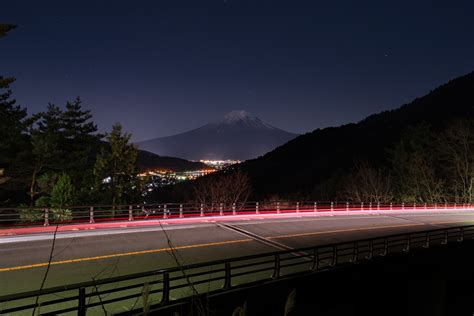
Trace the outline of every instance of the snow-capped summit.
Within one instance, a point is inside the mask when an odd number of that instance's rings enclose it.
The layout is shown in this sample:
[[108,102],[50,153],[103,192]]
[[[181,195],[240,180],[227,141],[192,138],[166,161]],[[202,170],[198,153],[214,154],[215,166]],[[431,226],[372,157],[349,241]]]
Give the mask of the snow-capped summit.
[[228,113],[224,116],[224,121],[230,123],[240,121],[251,120],[258,119],[250,113],[243,110],[238,110],[240,111],[232,111]]
[[239,111],[232,111],[226,114],[223,120],[219,122],[215,123],[207,124],[213,126],[219,126],[219,128],[230,125],[245,127],[261,129],[276,129],[269,124],[265,123],[257,117],[248,112],[242,110]]
[[140,149],[150,151],[162,155],[171,156],[195,160],[204,159],[212,160],[229,159],[233,159],[244,160],[254,158],[267,152],[297,136],[296,134],[287,132],[267,124],[257,117],[243,110],[228,112],[221,121],[207,124],[199,128],[186,132],[172,136],[157,138],[142,142],[137,143]]

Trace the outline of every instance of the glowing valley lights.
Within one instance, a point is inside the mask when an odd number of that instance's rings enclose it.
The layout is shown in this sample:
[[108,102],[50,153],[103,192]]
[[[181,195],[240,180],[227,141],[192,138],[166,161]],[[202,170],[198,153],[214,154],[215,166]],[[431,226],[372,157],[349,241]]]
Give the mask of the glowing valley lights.
[[140,177],[148,177],[152,176],[167,177],[176,178],[180,180],[191,180],[208,174],[212,173],[216,171],[216,169],[207,169],[188,171],[177,172],[170,170],[163,170],[157,169],[159,170],[148,170],[137,175]]
[[232,165],[237,164],[242,162],[239,160],[199,160],[199,162],[203,163],[216,169],[221,170]]
[[151,192],[158,188],[176,184],[180,182],[193,180],[228,167],[242,162],[238,160],[200,160],[200,162],[208,166],[208,168],[197,170],[193,170],[181,171],[179,172],[167,169],[149,169],[138,174],[139,177],[145,179],[146,192]]

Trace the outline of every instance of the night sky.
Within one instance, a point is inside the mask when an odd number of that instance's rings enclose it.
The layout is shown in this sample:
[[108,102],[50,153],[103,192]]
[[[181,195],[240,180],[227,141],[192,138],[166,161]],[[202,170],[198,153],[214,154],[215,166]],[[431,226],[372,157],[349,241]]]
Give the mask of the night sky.
[[91,109],[101,130],[109,130],[112,123],[118,121],[139,140],[174,134],[217,120],[231,110],[248,110],[268,123],[292,132],[303,133],[316,128],[357,121],[372,113],[399,106],[427,93],[439,84],[474,70],[474,1],[359,1],[237,0],[71,1],[12,0],[0,3],[0,22],[17,24],[18,28],[0,41],[0,74],[17,77],[13,87],[16,99],[32,113],[45,109],[48,101],[62,106],[66,100],[81,96],[86,108]]

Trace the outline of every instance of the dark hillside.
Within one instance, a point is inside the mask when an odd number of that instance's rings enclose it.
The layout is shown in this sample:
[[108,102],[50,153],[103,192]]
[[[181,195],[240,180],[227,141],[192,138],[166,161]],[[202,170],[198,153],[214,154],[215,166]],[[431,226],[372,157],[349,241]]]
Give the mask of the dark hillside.
[[301,136],[259,158],[245,162],[240,166],[251,177],[256,198],[262,198],[276,193],[282,197],[295,195],[306,196],[312,195],[316,198],[333,198],[334,188],[353,166],[356,161],[366,160],[376,165],[387,164],[387,148],[397,141],[405,130],[424,121],[434,128],[439,128],[452,119],[473,116],[474,102],[474,72],[449,82],[433,91],[429,94],[399,108],[370,116],[356,124],[349,124],[333,128],[318,129],[310,133]]
[[142,150],[139,150],[138,161],[138,166],[141,172],[142,171],[153,169],[163,169],[170,170],[178,172],[183,171],[191,171],[205,169],[209,169],[210,167],[200,162],[194,162],[179,158],[162,156]]

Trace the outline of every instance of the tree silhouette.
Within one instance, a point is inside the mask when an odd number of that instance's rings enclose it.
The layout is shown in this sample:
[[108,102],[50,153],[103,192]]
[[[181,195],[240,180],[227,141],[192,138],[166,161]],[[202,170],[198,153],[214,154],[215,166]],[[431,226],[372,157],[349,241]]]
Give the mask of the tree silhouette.
[[7,33],[16,28],[16,25],[8,24],[4,24],[0,23],[0,38],[1,38],[7,35]]
[[137,175],[138,172],[137,163],[138,150],[134,145],[129,143],[132,134],[122,132],[122,127],[119,123],[115,123],[112,127],[111,133],[106,136],[107,144],[97,156],[96,162],[94,168],[94,174],[96,178],[96,187],[100,190],[106,193],[114,207],[118,204],[126,202],[128,198],[132,200],[139,186]]

